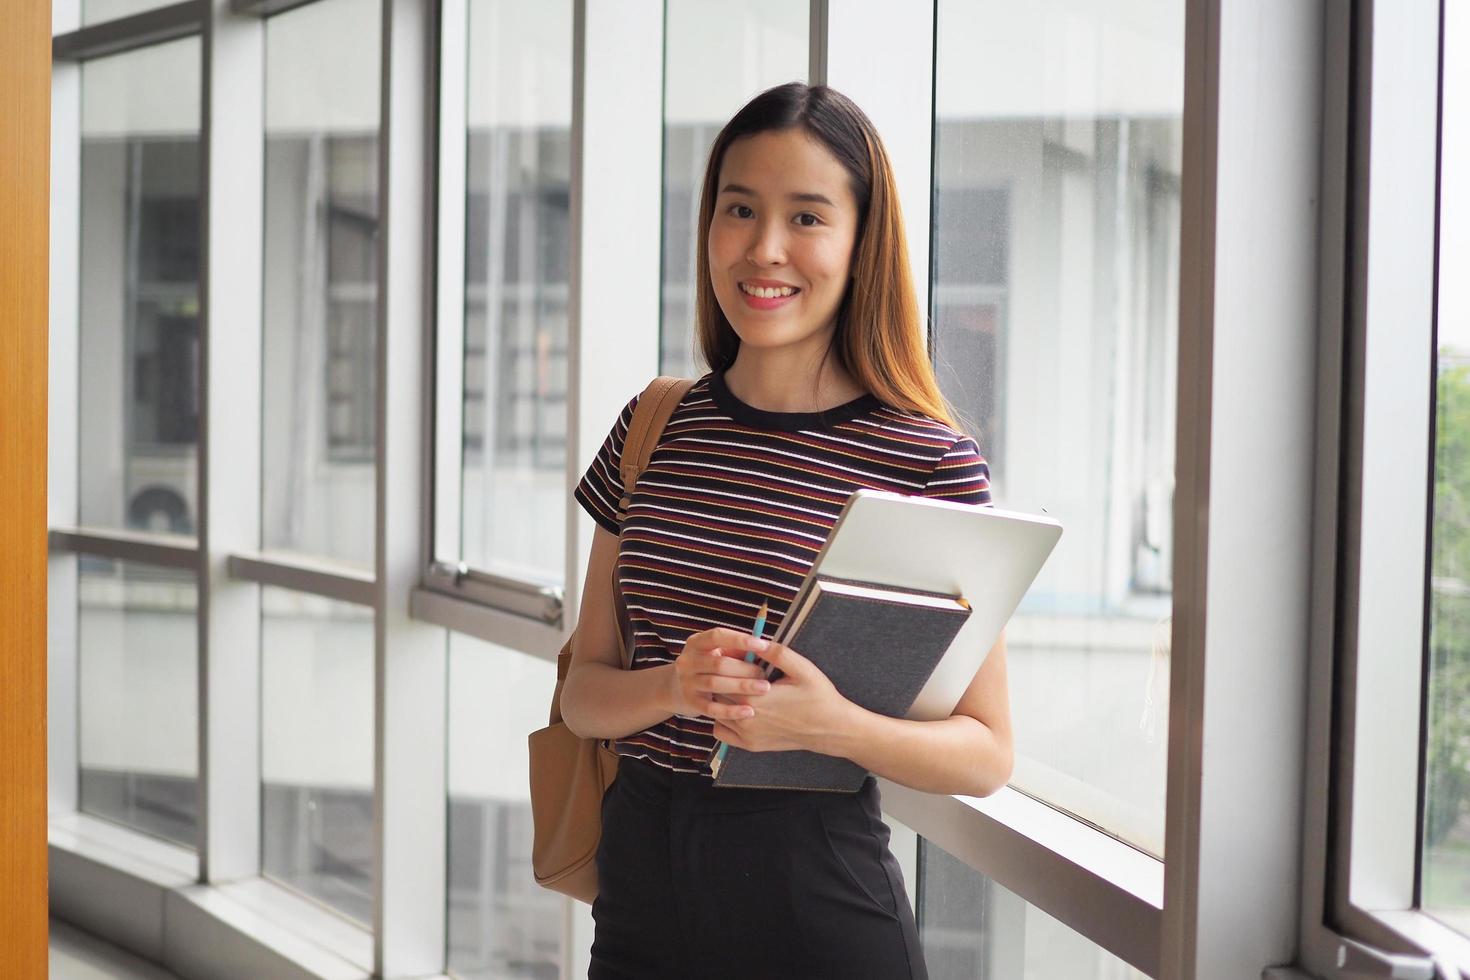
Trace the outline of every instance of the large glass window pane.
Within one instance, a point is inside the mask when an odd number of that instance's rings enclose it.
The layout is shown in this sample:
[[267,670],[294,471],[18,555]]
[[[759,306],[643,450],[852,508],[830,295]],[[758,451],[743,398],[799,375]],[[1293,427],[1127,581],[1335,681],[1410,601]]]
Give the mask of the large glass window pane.
[[468,56],[463,409],[462,557],[469,565],[514,578],[560,585],[564,576],[564,531],[567,381],[572,9],[568,0],[469,0]]
[[1470,11],[1465,4],[1444,4],[1440,182],[1438,334],[1436,429],[1429,594],[1430,664],[1421,907],[1462,931],[1470,933],[1470,759],[1470,289],[1463,275],[1450,271],[1470,268],[1470,69]]
[[1147,976],[928,841],[921,839],[919,917],[921,939],[931,980],[1145,980]]
[[554,978],[562,975],[563,898],[536,885],[530,867],[532,830],[528,762],[524,747],[526,734],[543,726],[555,682],[555,668],[550,662],[451,632],[449,651],[449,794],[448,917],[450,970],[463,980],[500,980],[504,978]]
[[371,924],[373,852],[374,671],[372,611],[367,608],[273,587],[262,588],[262,781],[263,873],[328,905],[365,926]]
[[1182,0],[1139,0],[1128,5],[1016,4],[990,0],[939,0],[937,33],[933,315],[936,367],[945,392],[965,417],[992,466],[992,487],[1000,506],[1052,513],[1067,531],[1008,631],[1018,761],[1013,784],[1157,854],[1162,854],[1170,633],[1183,35]]
[[322,0],[270,18],[265,26],[266,105],[263,334],[263,548],[306,553],[366,566],[374,560],[378,183],[377,152],[381,5],[375,0]]
[[735,0],[715,5],[702,0],[666,0],[665,41],[664,178],[661,332],[661,373],[691,378],[701,371],[694,352],[694,319],[695,227],[709,149],[718,132],[735,112],[763,89],[786,82],[807,80],[809,61],[809,13],[807,5],[780,0]]
[[85,63],[82,67],[79,465],[80,519],[84,525],[190,535],[195,532],[198,431],[199,128],[200,46],[191,38]]
[[196,845],[197,719],[197,593],[194,575],[185,571],[84,556],[79,559],[78,628],[80,809],[194,849]]

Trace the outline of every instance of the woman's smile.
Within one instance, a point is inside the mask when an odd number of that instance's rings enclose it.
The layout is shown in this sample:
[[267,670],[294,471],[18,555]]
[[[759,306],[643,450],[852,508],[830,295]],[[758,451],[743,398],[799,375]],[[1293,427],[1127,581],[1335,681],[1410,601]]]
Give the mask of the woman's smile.
[[772,280],[751,279],[742,281],[738,285],[740,293],[746,305],[755,310],[766,311],[778,309],[795,299],[801,293],[800,288]]

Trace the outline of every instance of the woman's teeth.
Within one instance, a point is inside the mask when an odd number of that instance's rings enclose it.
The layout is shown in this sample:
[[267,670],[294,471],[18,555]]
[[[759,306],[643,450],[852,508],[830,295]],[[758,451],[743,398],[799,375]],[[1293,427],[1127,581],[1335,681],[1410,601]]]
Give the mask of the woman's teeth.
[[764,287],[752,286],[742,283],[738,286],[743,292],[761,298],[773,298],[789,296],[798,291],[795,287]]

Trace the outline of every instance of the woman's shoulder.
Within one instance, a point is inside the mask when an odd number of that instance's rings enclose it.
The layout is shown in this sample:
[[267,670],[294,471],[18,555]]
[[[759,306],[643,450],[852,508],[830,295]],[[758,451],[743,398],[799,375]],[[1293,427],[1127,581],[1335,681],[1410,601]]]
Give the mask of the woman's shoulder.
[[941,449],[947,454],[958,451],[965,451],[980,455],[978,444],[973,437],[950,423],[922,412],[893,406],[880,402],[878,408],[872,413],[874,421],[878,426],[898,433],[920,439]]
[[904,432],[918,434],[910,439],[910,445],[925,448],[920,458],[926,458],[929,469],[921,494],[926,497],[971,505],[986,506],[992,503],[990,487],[990,466],[974,438],[952,424],[924,413],[887,407],[886,409]]

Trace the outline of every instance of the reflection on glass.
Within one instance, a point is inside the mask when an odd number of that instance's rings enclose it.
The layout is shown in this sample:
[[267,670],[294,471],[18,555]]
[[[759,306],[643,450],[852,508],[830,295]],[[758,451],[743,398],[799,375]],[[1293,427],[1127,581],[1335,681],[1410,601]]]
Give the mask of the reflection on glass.
[[991,0],[940,0],[938,12],[933,311],[936,368],[943,386],[991,461],[995,494],[1000,505],[1034,512],[1044,507],[1067,526],[1062,541],[1008,630],[1018,763],[1013,784],[1157,854],[1162,854],[1170,631],[1182,75],[1183,2],[1150,0],[1122,15],[1112,7],[1015,4]]
[[197,593],[194,576],[190,572],[87,556],[79,559],[78,622],[80,809],[193,849],[196,845],[197,719]]
[[262,589],[261,667],[263,873],[367,925],[372,914],[374,699],[373,619],[370,609],[268,586]]
[[1147,976],[929,842],[921,839],[919,879],[921,883],[918,914],[922,944],[931,980],[1147,980]]
[[1470,293],[1463,276],[1447,275],[1443,270],[1470,268],[1470,103],[1470,10],[1463,4],[1445,4],[1444,15],[1440,180],[1437,396],[1429,603],[1430,666],[1421,906],[1460,931],[1470,933],[1470,690]]
[[294,551],[366,566],[374,561],[378,146],[380,5],[374,0],[324,0],[269,18],[265,30],[266,113],[263,320],[262,541],[264,548]]
[[463,980],[501,980],[505,978],[555,978],[561,976],[563,899],[535,884],[530,865],[532,829],[524,735],[543,726],[555,682],[555,667],[549,662],[451,632],[449,654],[449,867],[448,922],[450,971]]
[[469,0],[463,412],[462,559],[472,566],[516,578],[560,585],[563,577],[567,382],[572,8],[569,0]]
[[694,317],[695,227],[708,152],[716,135],[732,115],[761,90],[786,82],[807,80],[809,64],[809,17],[806,5],[779,0],[736,0],[715,5],[699,0],[669,0],[666,4],[663,232],[661,332],[661,373],[692,378],[702,371],[694,352]]
[[199,123],[199,40],[191,38],[87,62],[82,67],[79,464],[80,518],[83,525],[194,535],[198,437]]

